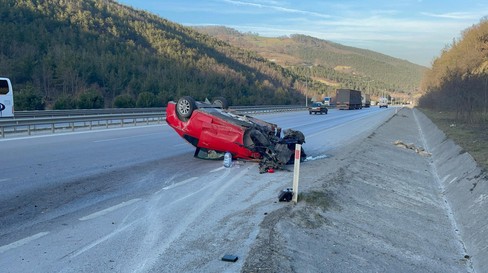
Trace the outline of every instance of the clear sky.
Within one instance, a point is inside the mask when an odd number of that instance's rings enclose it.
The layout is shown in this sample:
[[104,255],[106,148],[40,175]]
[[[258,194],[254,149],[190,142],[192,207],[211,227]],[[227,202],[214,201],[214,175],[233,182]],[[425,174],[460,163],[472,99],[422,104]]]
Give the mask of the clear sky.
[[368,49],[429,67],[435,57],[439,56],[442,49],[461,37],[462,31],[479,22],[484,16],[488,16],[488,1],[473,0],[324,0],[187,0],[119,0],[118,2],[138,9],[145,10],[177,23],[188,26],[214,25],[230,27],[242,32],[252,32],[267,37],[274,37],[295,34],[303,34],[353,47]]

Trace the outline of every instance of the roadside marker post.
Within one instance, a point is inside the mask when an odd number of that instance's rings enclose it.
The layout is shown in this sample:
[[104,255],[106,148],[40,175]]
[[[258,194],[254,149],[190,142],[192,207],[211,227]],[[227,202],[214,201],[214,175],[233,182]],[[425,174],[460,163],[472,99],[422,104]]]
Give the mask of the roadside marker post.
[[293,194],[292,201],[296,204],[298,200],[298,192],[299,174],[300,168],[301,148],[301,144],[296,144],[295,150],[294,167],[293,187]]

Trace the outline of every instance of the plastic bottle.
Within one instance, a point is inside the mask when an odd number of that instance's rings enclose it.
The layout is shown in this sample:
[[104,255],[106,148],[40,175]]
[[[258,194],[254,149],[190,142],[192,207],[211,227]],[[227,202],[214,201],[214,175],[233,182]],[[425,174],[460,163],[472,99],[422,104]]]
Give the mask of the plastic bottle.
[[230,152],[226,152],[224,156],[224,167],[230,168],[232,165],[232,156]]

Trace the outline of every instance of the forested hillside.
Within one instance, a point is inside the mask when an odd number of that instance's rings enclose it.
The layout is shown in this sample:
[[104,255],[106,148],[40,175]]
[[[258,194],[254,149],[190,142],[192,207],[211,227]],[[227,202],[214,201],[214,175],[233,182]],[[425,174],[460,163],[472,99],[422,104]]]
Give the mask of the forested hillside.
[[190,95],[198,99],[217,96],[225,96],[234,104],[293,104],[304,101],[303,95],[297,91],[297,76],[254,53],[231,46],[224,42],[148,13],[123,6],[112,0],[1,0],[0,5],[0,75],[10,78],[14,85],[16,110],[52,108],[60,109],[67,108],[132,107],[162,106],[169,100],[185,95]]
[[483,18],[480,23],[469,28],[464,31],[461,38],[444,49],[440,57],[434,60],[432,68],[426,74],[422,82],[422,89],[424,93],[420,100],[420,106],[435,110],[439,110],[449,112],[454,112],[457,120],[465,122],[471,122],[475,123],[488,121],[488,18]]
[[337,88],[350,88],[362,90],[376,96],[386,93],[387,94],[398,92],[409,93],[413,96],[417,91],[426,68],[412,63],[372,51],[350,47],[327,41],[299,34],[283,37],[274,38],[264,37],[251,33],[241,33],[233,29],[219,26],[209,26],[207,27],[195,27],[195,29],[228,42],[233,45],[252,50],[300,75],[310,77],[318,82],[327,83],[327,91],[333,91]]

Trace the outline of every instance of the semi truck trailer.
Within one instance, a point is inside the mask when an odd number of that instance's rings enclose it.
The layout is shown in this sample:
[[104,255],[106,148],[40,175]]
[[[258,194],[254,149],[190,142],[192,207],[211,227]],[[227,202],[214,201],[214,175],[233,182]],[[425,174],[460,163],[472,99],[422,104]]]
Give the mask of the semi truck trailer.
[[337,89],[336,92],[336,108],[342,110],[362,109],[362,100],[361,91],[349,89]]

